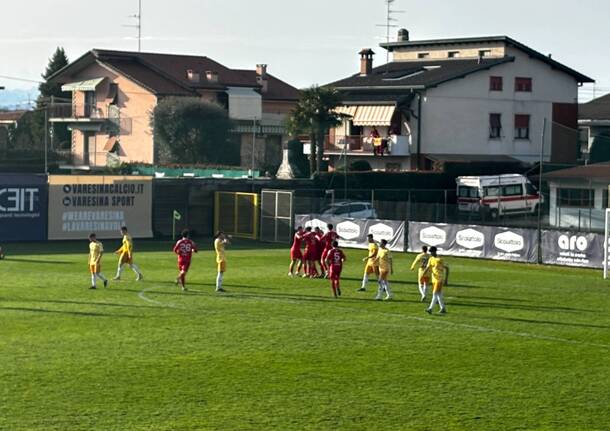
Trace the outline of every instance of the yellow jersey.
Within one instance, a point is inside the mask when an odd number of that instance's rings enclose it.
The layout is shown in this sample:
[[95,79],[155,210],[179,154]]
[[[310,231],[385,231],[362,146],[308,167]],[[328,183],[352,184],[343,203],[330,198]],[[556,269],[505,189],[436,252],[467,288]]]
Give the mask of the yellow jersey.
[[225,261],[225,241],[218,238],[214,240],[214,246],[216,254],[216,263],[220,263]]
[[101,256],[104,250],[103,249],[102,243],[98,241],[91,241],[89,245],[89,263],[90,265],[94,265],[98,264],[101,259]]
[[123,235],[122,244],[121,248],[117,251],[122,255],[126,255],[131,256],[133,252],[133,242],[132,237],[128,234]]
[[377,243],[373,242],[374,243],[369,243],[368,248],[368,257],[367,255],[368,263],[374,264],[379,250]]
[[377,253],[377,258],[376,258],[380,271],[392,271],[392,257],[389,249],[385,248],[380,248]]
[[427,269],[431,270],[433,278],[434,279],[442,282],[445,278],[447,266],[442,258],[438,257],[432,257],[432,255],[429,259],[428,264],[426,268]]
[[424,272],[427,270],[428,262],[430,258],[430,255],[422,252],[422,253],[418,254],[414,260],[412,264],[410,269],[413,270],[416,268],[418,268]]

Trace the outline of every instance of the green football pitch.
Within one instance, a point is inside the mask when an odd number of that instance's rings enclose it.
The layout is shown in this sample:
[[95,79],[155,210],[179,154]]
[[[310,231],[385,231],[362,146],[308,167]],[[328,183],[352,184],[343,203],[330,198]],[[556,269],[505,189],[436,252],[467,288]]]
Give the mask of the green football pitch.
[[[342,284],[343,298],[334,300],[327,281],[287,278],[288,250],[240,240],[228,250],[227,294],[214,294],[215,269],[210,240],[200,240],[201,252],[195,255],[188,279],[190,291],[182,294],[174,284],[176,265],[170,243],[136,241],[136,260],[146,277],[139,283],[127,268],[120,282],[110,282],[108,289],[88,290],[87,242],[6,245],[7,259],[0,262],[0,430],[303,430],[610,430],[610,288],[598,271],[449,258],[451,284],[445,292],[449,314],[428,316],[419,298],[414,274],[408,270],[413,255],[395,253],[394,302],[373,302],[375,286],[358,293],[364,251],[349,249]],[[116,256],[106,253],[102,270],[108,278],[114,276]],[[105,241],[107,251],[119,246],[118,241]]]

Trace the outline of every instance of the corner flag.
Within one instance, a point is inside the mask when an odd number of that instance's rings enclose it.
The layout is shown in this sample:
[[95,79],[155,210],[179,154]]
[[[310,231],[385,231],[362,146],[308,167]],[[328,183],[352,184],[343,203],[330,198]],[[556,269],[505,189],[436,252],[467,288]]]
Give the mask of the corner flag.
[[181,215],[178,211],[174,210],[173,213],[173,219],[176,220],[181,220]]

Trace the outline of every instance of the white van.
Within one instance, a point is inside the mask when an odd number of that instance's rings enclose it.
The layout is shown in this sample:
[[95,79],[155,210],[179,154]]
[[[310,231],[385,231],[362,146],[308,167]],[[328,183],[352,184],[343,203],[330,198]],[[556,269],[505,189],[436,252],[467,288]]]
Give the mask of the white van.
[[544,202],[543,197],[525,176],[520,174],[506,174],[491,176],[469,176],[456,178],[458,211],[483,213],[494,219],[500,215],[534,213],[538,212],[538,206]]

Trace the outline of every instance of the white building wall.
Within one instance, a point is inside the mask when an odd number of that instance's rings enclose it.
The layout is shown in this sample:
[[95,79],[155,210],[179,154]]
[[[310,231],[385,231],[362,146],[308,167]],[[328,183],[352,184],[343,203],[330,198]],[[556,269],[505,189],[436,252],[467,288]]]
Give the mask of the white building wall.
[[[508,155],[527,162],[536,162],[539,158],[542,127],[544,118],[548,118],[545,143],[545,160],[550,160],[552,108],[553,103],[577,103],[577,82],[571,76],[553,69],[541,61],[533,59],[517,50],[511,49],[507,54],[515,57],[515,61],[467,76],[463,79],[454,80],[427,91],[423,99],[422,138],[421,154],[479,154]],[[514,140],[514,118],[515,114],[530,114],[530,140]],[[502,113],[502,139],[489,139],[489,113]],[[514,82],[516,77],[532,77],[533,92],[529,93],[514,93]],[[503,76],[503,92],[489,91],[489,76]]]

